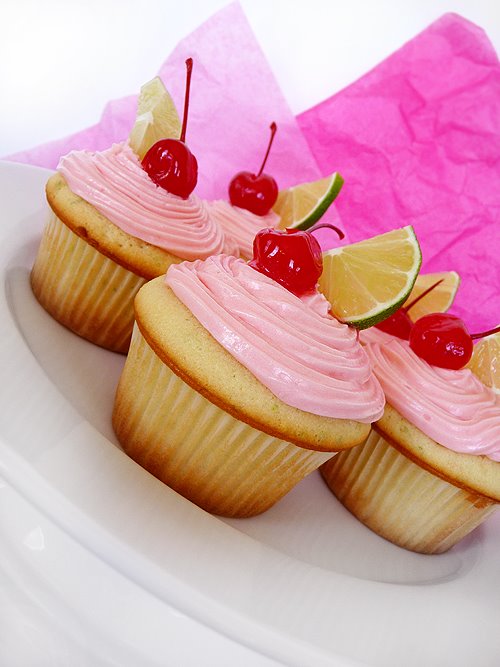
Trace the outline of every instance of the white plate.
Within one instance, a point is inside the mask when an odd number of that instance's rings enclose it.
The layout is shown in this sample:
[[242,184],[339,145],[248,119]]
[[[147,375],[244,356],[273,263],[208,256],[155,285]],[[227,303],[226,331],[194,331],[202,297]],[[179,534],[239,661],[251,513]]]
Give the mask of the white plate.
[[[48,171],[0,162],[0,266],[4,288],[0,295],[0,363],[2,368],[0,430],[0,474],[5,483],[0,489],[0,571],[4,586],[0,599],[5,641],[0,641],[0,663],[12,665],[60,665],[70,655],[72,665],[195,665],[327,665],[416,666],[427,665],[482,666],[498,664],[500,653],[500,512],[447,554],[428,557],[407,552],[376,536],[354,519],[332,496],[317,473],[310,476],[269,512],[253,519],[225,520],[209,515],[164,486],[128,458],[117,445],[109,422],[114,390],[124,358],[95,347],[61,327],[42,310],[30,292],[29,273],[45,218],[43,187]],[[40,661],[22,660],[35,648]]]

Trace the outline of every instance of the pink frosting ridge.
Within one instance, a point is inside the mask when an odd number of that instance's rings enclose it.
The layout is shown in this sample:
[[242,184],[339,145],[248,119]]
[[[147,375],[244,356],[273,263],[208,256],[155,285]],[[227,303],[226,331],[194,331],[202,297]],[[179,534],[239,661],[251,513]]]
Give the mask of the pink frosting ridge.
[[223,233],[218,224],[209,217],[206,204],[195,195],[183,199],[157,186],[143,169],[139,160],[127,143],[113,145],[110,149],[101,152],[73,151],[59,161],[58,169],[72,191],[92,205],[107,218],[126,233],[170,252],[183,259],[205,258],[212,254],[222,252],[225,242]]
[[460,453],[483,455],[500,462],[500,397],[482,383],[469,369],[449,370],[430,365],[415,354],[406,341],[394,338],[385,344],[370,343],[365,348],[372,362],[374,371],[382,386],[388,402],[404,417],[416,426],[425,434],[443,446]]
[[350,419],[369,424],[382,416],[385,400],[380,384],[373,375],[367,355],[357,340],[356,333],[330,316],[317,299],[308,299],[306,303],[274,281],[250,267],[244,260],[225,255],[216,255],[204,261],[185,262],[168,268],[166,281],[176,295],[218,342],[228,351],[277,397],[287,404],[311,413],[336,418]]
[[360,342],[364,345],[371,343],[385,344],[396,337],[374,326],[370,327],[370,328],[360,331]]
[[253,258],[253,240],[258,231],[264,228],[273,228],[277,226],[280,221],[280,216],[273,212],[272,210],[264,216],[260,216],[242,208],[233,206],[228,202],[224,200],[216,200],[208,204],[211,217],[215,219],[222,228],[226,236],[233,239],[238,248],[240,255],[247,259]]

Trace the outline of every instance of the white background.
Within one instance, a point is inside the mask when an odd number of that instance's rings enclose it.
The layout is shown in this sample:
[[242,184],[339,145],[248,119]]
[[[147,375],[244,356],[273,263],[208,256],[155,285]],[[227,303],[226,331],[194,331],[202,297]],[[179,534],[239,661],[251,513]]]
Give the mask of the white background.
[[[0,8],[0,156],[59,138],[93,124],[98,120],[106,101],[138,92],[141,84],[153,77],[177,42],[215,12],[229,3],[225,0],[1,0]],[[241,4],[293,111],[297,113],[308,108],[356,79],[444,13],[451,10],[482,26],[500,52],[500,3],[496,0],[262,0],[241,0]]]

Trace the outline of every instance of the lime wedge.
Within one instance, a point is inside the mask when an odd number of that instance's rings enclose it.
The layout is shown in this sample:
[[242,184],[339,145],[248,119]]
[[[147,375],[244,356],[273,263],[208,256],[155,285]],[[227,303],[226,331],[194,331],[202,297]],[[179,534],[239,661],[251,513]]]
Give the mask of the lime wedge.
[[455,271],[424,274],[419,274],[416,280],[413,288],[408,298],[408,303],[410,303],[426,290],[439,281],[443,281],[408,310],[408,314],[413,322],[427,314],[439,312],[446,312],[451,306],[455,298],[460,282],[460,277]]
[[304,230],[309,228],[320,219],[340,192],[344,181],[341,175],[336,172],[331,175],[318,181],[301,184],[279,192],[278,198],[272,210],[282,218],[277,228],[281,229],[290,228]]
[[473,354],[467,366],[486,386],[491,387],[496,394],[500,394],[500,332],[497,332],[481,339],[475,344]]
[[359,329],[365,329],[385,319],[401,306],[407,299],[413,287],[421,265],[421,251],[412,226],[407,226],[354,244],[338,247],[323,253],[323,271],[318,286],[330,303],[332,312],[338,319]]
[[172,137],[179,138],[181,130],[181,123],[176,108],[170,95],[159,77],[156,77],[149,82],[143,85],[139,95],[136,119],[129,136],[129,143],[132,149],[141,160],[150,148],[160,139]]

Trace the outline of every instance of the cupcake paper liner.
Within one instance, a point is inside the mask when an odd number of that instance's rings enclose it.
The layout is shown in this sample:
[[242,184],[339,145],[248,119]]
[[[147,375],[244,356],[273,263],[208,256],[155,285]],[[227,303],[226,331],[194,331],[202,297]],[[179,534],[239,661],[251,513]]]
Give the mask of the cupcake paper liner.
[[39,302],[56,320],[82,337],[102,347],[116,352],[127,353],[134,321],[133,300],[138,290],[145,283],[145,279],[118,265],[72,231],[52,213],[44,232],[31,275],[32,289]]
[[273,505],[304,477],[334,455],[305,449],[268,435],[235,418],[212,403],[178,377],[152,350],[136,326],[127,359],[117,392],[113,417],[113,426],[120,442],[128,455],[171,488],[209,512],[230,517],[246,517],[261,513]]
[[464,490],[421,468],[398,451],[373,430],[364,444],[341,453],[321,467],[321,472],[328,486],[341,503],[364,524],[379,535],[400,546],[409,550],[428,554],[445,552],[485,520],[498,504],[486,497]]

